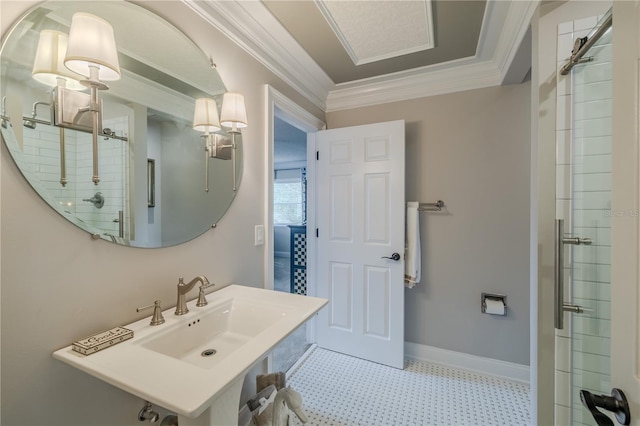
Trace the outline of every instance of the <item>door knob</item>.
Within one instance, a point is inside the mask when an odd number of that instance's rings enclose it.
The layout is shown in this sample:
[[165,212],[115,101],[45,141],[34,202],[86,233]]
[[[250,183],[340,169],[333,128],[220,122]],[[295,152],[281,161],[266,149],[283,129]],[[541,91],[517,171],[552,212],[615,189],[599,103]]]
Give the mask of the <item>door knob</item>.
[[597,409],[599,407],[614,413],[618,422],[623,425],[630,425],[630,411],[628,402],[625,395],[621,389],[613,388],[611,392],[611,396],[601,395],[595,395],[586,390],[580,390],[580,398],[584,406],[589,409],[598,426],[614,426],[613,420]]
[[395,252],[390,257],[388,256],[384,256],[380,258],[385,259],[390,259],[394,261],[396,261],[400,260],[400,256],[399,253]]

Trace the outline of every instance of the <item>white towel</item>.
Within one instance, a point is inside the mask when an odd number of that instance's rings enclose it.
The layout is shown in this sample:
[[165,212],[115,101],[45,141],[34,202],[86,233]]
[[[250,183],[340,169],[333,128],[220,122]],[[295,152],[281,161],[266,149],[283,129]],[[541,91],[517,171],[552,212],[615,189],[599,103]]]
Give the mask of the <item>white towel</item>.
[[416,284],[420,282],[421,276],[421,252],[420,239],[419,216],[418,210],[419,202],[408,202],[406,216],[406,241],[405,264],[405,286],[412,289]]

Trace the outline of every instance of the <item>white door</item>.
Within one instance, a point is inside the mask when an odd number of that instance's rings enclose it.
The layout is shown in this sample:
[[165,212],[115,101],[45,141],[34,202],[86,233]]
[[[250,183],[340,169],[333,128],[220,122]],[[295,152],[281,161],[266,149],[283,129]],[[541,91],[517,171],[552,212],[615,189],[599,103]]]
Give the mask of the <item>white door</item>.
[[402,369],[404,362],[404,256],[405,234],[405,178],[404,174],[405,154],[404,120],[382,123],[321,131],[315,136],[318,155],[316,174],[317,277],[316,282],[317,296],[330,299],[328,307],[322,310],[317,319],[317,344],[321,347]]

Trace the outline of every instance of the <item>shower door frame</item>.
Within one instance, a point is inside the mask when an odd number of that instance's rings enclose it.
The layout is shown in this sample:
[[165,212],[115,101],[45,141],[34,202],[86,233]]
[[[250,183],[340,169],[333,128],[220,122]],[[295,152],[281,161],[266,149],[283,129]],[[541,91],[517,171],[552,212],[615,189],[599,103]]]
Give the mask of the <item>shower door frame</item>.
[[[556,423],[589,424],[592,420],[590,412],[581,405],[579,393],[582,388],[598,395],[609,394],[611,388],[610,299],[611,275],[611,203],[612,191],[610,179],[612,172],[612,66],[611,13],[606,13],[591,30],[580,30],[579,21],[570,22],[575,29],[558,36],[560,47],[562,38],[576,40],[586,35],[587,39],[577,53],[574,46],[570,60],[561,67],[557,76],[559,86],[567,92],[558,91],[556,194],[557,202],[555,302],[556,352]],[[568,255],[563,263],[563,253]]]
[[[637,216],[640,194],[638,132],[640,118],[638,118],[640,53],[640,1],[613,2],[615,22],[614,45],[624,47],[613,51],[613,153],[612,210],[631,213],[614,219],[612,226],[612,239],[617,243],[612,247],[611,296],[612,303],[611,350],[611,385],[623,390],[632,405],[633,424],[640,424],[640,413],[634,411],[640,404],[640,382],[638,374],[640,351],[638,344],[640,340],[638,266],[640,238],[639,233],[640,224]],[[569,2],[562,4],[541,4],[533,21],[532,101],[532,202],[533,210],[531,232],[531,301],[532,307],[531,330],[531,411],[533,424],[554,424],[554,373],[553,282],[555,198],[555,146],[556,92],[555,75],[558,63],[554,47],[557,43],[556,29],[558,24],[583,17],[602,14],[612,3],[580,2]]]

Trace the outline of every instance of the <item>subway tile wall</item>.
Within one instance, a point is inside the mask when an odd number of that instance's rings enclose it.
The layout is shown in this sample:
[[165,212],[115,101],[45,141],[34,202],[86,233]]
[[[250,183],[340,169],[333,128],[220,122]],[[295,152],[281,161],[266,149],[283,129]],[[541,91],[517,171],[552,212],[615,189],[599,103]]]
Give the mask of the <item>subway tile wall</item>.
[[[576,236],[592,238],[592,246],[569,246],[565,263],[565,301],[582,306],[585,312],[581,315],[565,314],[565,329],[556,332],[556,424],[592,425],[593,419],[580,403],[579,390],[586,389],[598,394],[610,392],[610,297],[610,218],[608,214],[611,204],[611,125],[612,107],[611,84],[611,49],[610,36],[605,36],[588,53],[595,61],[575,66],[572,73],[566,76],[557,75],[556,198],[557,218],[565,219],[565,231]],[[602,17],[592,17],[558,25],[558,71],[568,58],[576,38],[586,36]]]
[[[128,199],[125,195],[128,191],[129,162],[128,149],[129,142],[113,139],[99,138],[99,168],[100,182],[95,186],[91,180],[93,151],[91,134],[68,130],[64,131],[66,166],[68,183],[63,187],[60,182],[61,174],[60,143],[61,128],[39,124],[33,129],[25,128],[23,151],[28,159],[32,159],[31,169],[38,174],[44,190],[54,198],[49,200],[59,205],[65,211],[96,228],[96,231],[118,236],[119,228],[118,218],[120,209],[125,212],[124,230],[128,230]],[[129,136],[129,122],[127,116],[115,118],[103,120],[103,128],[109,128],[121,136]],[[98,191],[102,194],[105,201],[103,207],[99,209],[89,202],[82,200],[92,198]]]

